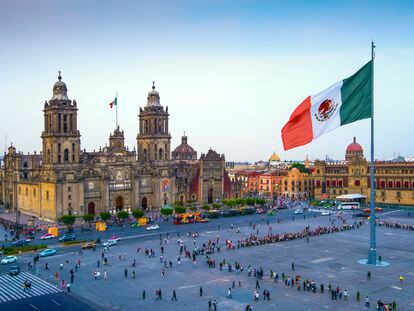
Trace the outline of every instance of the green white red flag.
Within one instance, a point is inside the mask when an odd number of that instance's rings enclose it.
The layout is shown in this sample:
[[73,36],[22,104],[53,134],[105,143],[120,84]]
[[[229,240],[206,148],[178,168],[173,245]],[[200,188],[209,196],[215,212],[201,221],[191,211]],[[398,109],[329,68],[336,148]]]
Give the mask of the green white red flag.
[[112,108],[114,108],[112,107],[117,105],[117,96],[113,101],[109,103],[109,107]]
[[320,136],[340,126],[360,120],[372,117],[371,101],[372,97],[372,61],[370,61],[352,76],[334,84],[325,90],[315,95],[309,96],[295,109],[290,118],[282,130],[282,139],[285,150],[308,144]]

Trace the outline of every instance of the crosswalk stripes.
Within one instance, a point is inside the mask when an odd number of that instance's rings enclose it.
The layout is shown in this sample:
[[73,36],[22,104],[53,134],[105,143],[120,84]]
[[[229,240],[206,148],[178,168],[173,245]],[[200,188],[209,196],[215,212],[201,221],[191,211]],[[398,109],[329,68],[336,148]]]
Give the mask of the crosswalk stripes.
[[[62,291],[49,283],[27,272],[21,272],[16,276],[12,276],[5,274],[0,275],[0,303],[27,298],[44,295],[56,293]],[[31,289],[23,290],[23,281],[31,281]]]

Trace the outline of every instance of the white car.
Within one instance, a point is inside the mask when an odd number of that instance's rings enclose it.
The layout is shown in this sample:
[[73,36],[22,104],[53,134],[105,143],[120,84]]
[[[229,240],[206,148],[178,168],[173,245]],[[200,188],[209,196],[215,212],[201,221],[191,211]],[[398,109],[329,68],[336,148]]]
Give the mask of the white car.
[[323,211],[322,210],[321,215],[324,216],[330,215],[330,212],[328,211]]
[[146,228],[148,230],[155,230],[159,229],[159,227],[156,223],[155,225],[152,225]]
[[15,256],[7,256],[5,257],[1,260],[1,264],[7,264],[12,263],[17,261],[17,257]]
[[114,246],[118,243],[117,240],[108,240],[107,242],[103,243],[103,247],[109,247]]
[[303,212],[303,210],[296,210],[295,209],[294,214],[302,214]]

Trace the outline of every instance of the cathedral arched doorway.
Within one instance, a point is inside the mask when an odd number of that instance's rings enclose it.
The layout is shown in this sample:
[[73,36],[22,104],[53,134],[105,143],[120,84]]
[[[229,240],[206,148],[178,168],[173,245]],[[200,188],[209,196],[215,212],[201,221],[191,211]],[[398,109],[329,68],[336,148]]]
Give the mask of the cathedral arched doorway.
[[117,212],[122,210],[124,206],[124,201],[122,196],[117,196],[115,200],[115,204],[116,210]]
[[143,211],[147,210],[148,206],[148,201],[146,197],[143,197],[141,201],[141,207]]
[[213,189],[210,188],[208,191],[208,202],[209,204],[213,203]]
[[93,215],[95,215],[95,203],[93,202],[89,202],[88,205],[88,214]]

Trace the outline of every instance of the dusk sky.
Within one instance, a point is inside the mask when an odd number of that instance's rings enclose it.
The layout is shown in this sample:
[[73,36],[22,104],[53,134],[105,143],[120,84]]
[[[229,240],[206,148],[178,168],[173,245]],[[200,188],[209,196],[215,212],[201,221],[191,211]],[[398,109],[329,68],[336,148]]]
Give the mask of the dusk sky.
[[67,84],[69,98],[76,99],[78,106],[78,121],[81,134],[81,148],[91,151],[105,145],[115,126],[115,112],[108,104],[118,92],[120,126],[125,132],[127,145],[132,149],[136,142],[139,106],[145,107],[147,94],[154,80],[161,97],[161,105],[169,107],[172,148],[177,146],[184,131],[190,144],[200,153],[212,148],[225,155],[228,161],[251,161],[266,160],[274,150],[284,159],[303,160],[307,153],[311,159],[329,157],[343,160],[346,146],[356,137],[369,157],[369,119],[339,128],[306,146],[283,152],[280,131],[297,105],[309,95],[320,92],[332,84],[353,74],[371,58],[370,43],[373,38],[377,47],[375,69],[376,159],[391,159],[395,155],[414,156],[413,134],[414,97],[412,93],[414,65],[414,2],[410,1],[99,1],[0,1],[0,89],[1,99],[0,150],[5,148],[5,138],[23,152],[40,151],[44,101],[51,98],[53,85],[57,80],[58,70],[62,71],[63,81]]

